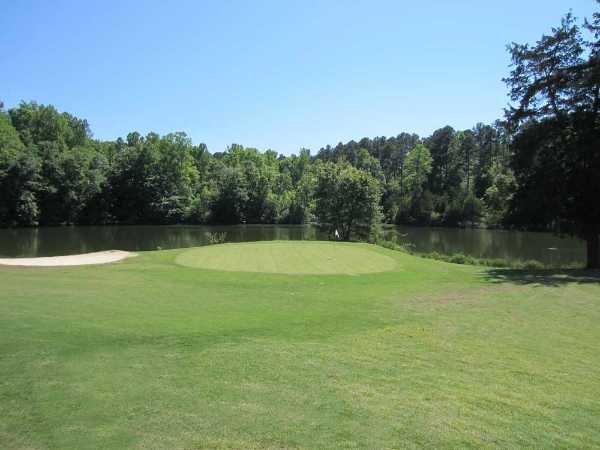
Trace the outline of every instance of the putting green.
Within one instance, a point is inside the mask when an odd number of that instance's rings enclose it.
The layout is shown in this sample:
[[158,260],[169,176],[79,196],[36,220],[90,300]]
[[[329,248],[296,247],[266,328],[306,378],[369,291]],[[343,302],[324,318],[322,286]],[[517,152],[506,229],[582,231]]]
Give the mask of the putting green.
[[396,261],[392,258],[383,254],[372,246],[367,244],[308,241],[272,241],[270,242],[233,243],[195,248],[182,253],[176,258],[176,262],[181,265],[190,267],[224,271],[255,272],[293,274],[355,274],[381,272],[393,270],[396,266]]

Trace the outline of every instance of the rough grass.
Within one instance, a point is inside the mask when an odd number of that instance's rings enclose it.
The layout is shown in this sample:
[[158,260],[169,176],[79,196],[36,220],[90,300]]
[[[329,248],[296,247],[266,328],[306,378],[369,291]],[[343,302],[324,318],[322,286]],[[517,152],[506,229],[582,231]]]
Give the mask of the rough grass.
[[392,270],[396,267],[396,261],[392,258],[375,251],[373,246],[347,243],[320,242],[310,241],[274,241],[270,242],[234,243],[196,248],[182,252],[176,259],[177,263],[186,266],[213,270],[295,274],[355,274],[381,272]]
[[146,252],[135,258],[111,265],[64,268],[0,268],[0,448],[58,449],[163,448],[167,449],[418,448],[494,447],[499,448],[600,448],[600,351],[600,287],[597,274],[585,272],[526,272],[450,264],[374,247],[368,249],[396,262],[395,270],[361,275],[293,275],[205,270],[182,266],[174,262],[183,251]]

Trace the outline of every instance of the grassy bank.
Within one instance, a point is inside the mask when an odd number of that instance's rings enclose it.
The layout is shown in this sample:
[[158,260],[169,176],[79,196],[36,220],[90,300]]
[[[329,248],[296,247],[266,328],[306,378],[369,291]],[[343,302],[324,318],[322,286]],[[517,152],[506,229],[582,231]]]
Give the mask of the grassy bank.
[[[66,268],[0,268],[0,449],[203,448],[229,449],[486,447],[587,448],[600,447],[600,351],[600,285],[598,275],[582,271],[523,271],[444,263],[366,244],[309,243],[327,258],[316,265],[330,269],[330,275],[300,274],[306,254],[277,243],[251,244],[257,252],[231,252],[230,258],[188,250],[150,251],[116,264]],[[358,271],[363,260],[372,269],[363,274]],[[280,257],[285,250],[293,261]]]
[[536,260],[529,260],[493,258],[480,258],[462,253],[457,253],[447,254],[436,252],[421,252],[417,251],[409,244],[401,244],[395,241],[387,240],[377,240],[377,245],[389,249],[406,253],[423,258],[447,262],[455,264],[461,264],[502,268],[509,268],[519,270],[530,270],[582,269],[585,265],[576,263],[568,264],[563,264],[549,265]]

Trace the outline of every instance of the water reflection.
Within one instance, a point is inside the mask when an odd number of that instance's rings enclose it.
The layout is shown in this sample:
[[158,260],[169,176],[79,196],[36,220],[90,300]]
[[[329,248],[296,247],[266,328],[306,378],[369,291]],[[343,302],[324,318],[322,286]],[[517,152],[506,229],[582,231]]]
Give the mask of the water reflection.
[[430,252],[435,251],[446,254],[461,253],[481,258],[496,258],[506,260],[535,260],[554,265],[563,264],[582,264],[585,260],[585,246],[583,241],[575,238],[561,238],[550,233],[472,229],[414,227],[401,227],[394,227],[399,242],[412,244],[416,250],[423,252]]
[[0,229],[0,255],[5,257],[50,256],[81,253],[112,249],[136,251],[190,247],[207,244],[210,233],[225,232],[227,242],[236,242],[270,240],[309,240],[326,239],[326,234],[311,226],[239,225],[241,226],[100,226],[78,227],[52,227],[17,229]]

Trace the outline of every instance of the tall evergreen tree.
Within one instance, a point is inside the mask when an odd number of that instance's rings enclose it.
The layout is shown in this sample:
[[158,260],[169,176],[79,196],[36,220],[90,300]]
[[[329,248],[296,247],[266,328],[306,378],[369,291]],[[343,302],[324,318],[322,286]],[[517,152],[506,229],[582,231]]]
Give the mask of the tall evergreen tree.
[[567,14],[558,26],[534,44],[512,44],[509,48],[514,68],[505,80],[510,89],[510,96],[515,105],[507,111],[507,118],[515,137],[512,143],[514,155],[512,164],[519,187],[512,203],[514,217],[522,223],[554,223],[561,231],[579,234],[587,243],[587,267],[600,268],[600,160],[600,59],[598,53],[598,13],[594,17],[594,22],[588,24],[589,29],[597,32],[586,42],[576,20],[571,14]]

